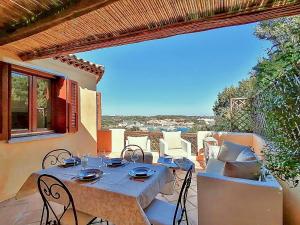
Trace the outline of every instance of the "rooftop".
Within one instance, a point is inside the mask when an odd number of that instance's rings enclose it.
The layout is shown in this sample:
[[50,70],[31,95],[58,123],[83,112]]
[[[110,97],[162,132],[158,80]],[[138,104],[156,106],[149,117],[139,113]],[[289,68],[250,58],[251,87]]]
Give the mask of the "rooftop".
[[53,59],[57,60],[63,63],[65,63],[72,66],[93,74],[97,76],[97,82],[101,80],[101,79],[104,74],[104,66],[96,64],[93,63],[82,59],[77,57],[78,56],[70,54],[68,55],[61,55],[53,57]]

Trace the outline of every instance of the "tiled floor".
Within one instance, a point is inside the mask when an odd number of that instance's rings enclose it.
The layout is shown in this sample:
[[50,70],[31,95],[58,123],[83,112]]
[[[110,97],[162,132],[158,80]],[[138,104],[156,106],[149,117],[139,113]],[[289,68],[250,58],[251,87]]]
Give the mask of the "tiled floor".
[[[0,225],[38,225],[39,223],[42,211],[42,202],[38,193],[28,197],[20,200],[10,199],[0,203]],[[196,180],[196,173],[194,173],[192,183],[188,193],[187,207],[187,211],[189,220],[189,224],[193,225],[197,225],[197,203]],[[173,195],[163,195],[159,194],[156,198],[176,204],[178,197],[181,185],[180,180],[176,186],[175,191]],[[184,173],[176,173],[180,179],[184,177]],[[102,224],[99,222],[94,224]],[[182,222],[183,225],[187,223]]]

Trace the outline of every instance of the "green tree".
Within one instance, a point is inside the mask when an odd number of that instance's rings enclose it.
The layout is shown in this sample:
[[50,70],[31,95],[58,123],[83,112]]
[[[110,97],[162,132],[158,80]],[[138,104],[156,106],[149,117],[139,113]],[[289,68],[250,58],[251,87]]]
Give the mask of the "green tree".
[[[243,80],[239,82],[237,86],[226,87],[223,91],[218,94],[218,97],[213,107],[213,109],[215,116],[215,124],[214,129],[218,131],[231,131],[233,126],[240,131],[252,131],[252,120],[251,113],[248,109],[239,111],[240,115],[233,116],[230,109],[230,102],[231,98],[251,98],[254,92],[255,78],[254,76],[251,76],[247,79]],[[243,126],[237,126],[242,121],[238,121],[243,117],[243,122],[247,123]]]
[[266,138],[269,142],[269,146],[265,148],[265,154],[268,168],[273,171],[276,175],[284,180],[292,181],[296,186],[300,172],[300,80],[300,16],[291,17],[265,21],[258,24],[255,34],[258,38],[271,41],[272,45],[267,57],[262,59],[254,68],[256,79],[255,89],[259,94],[260,107],[255,109],[265,117],[265,125],[263,131]]

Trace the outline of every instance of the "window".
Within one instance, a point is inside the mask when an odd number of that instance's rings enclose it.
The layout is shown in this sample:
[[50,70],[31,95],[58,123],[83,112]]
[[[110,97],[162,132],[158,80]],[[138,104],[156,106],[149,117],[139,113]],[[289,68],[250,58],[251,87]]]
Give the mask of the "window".
[[43,131],[52,129],[51,122],[51,80],[46,78],[39,77],[32,75],[16,71],[12,71],[11,76],[11,125],[12,133],[26,133]]
[[8,140],[22,136],[42,134],[51,132],[60,133],[75,133],[78,131],[79,119],[79,90],[78,83],[72,80],[68,80],[61,76],[57,76],[44,72],[14,65],[0,61],[0,140]]

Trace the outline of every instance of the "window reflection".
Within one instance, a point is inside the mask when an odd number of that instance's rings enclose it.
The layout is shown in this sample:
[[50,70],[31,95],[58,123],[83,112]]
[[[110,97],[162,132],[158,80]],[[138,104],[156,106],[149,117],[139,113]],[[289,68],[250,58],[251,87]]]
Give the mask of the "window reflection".
[[12,73],[11,84],[12,87],[11,92],[11,103],[12,119],[11,123],[12,127],[12,129],[16,130],[23,129],[29,129],[29,111],[28,107],[29,97],[29,77],[24,75],[22,75],[14,72]]
[[51,127],[51,106],[50,95],[51,97],[50,89],[51,85],[50,80],[39,78],[37,78],[37,128],[46,128],[50,129]]

